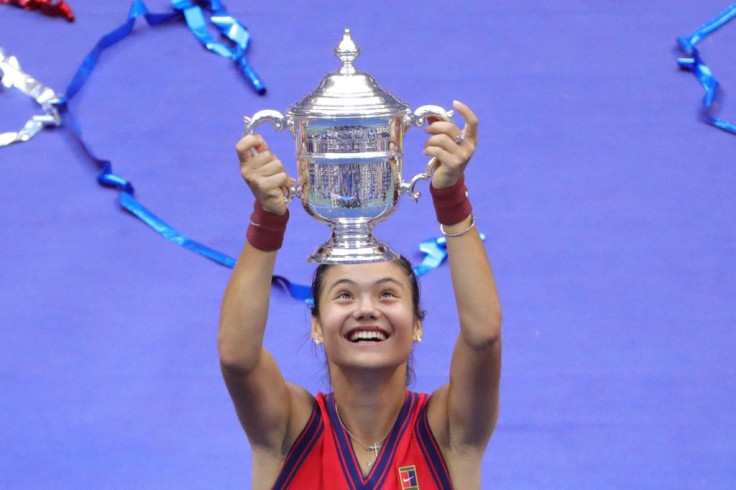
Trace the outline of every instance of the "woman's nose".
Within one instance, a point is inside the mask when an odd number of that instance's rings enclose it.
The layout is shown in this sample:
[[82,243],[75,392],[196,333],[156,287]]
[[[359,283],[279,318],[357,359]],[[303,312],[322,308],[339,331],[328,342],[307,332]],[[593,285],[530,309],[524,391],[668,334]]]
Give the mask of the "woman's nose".
[[355,316],[358,318],[377,318],[380,314],[380,313],[374,301],[370,298],[361,298],[358,303],[355,312]]

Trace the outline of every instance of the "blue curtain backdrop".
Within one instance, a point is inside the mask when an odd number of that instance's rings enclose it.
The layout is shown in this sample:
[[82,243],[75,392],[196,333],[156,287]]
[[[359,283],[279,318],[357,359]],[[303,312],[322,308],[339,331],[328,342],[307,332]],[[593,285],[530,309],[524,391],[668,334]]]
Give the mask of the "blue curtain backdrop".
[[[711,0],[591,2],[587,1],[347,2],[273,0],[225,3],[230,13],[247,26],[253,39],[247,58],[269,90],[259,97],[229,61],[202,48],[180,18],[152,27],[139,19],[128,38],[103,52],[90,79],[68,105],[90,149],[134,185],[136,199],[185,235],[234,257],[241,248],[253,199],[239,176],[234,146],[242,131],[242,117],[266,108],[285,110],[339,65],[332,51],[347,26],[363,51],[355,64],[413,107],[463,100],[480,116],[480,144],[467,173],[472,200],[498,279],[505,315],[501,418],[484,460],[484,488],[730,489],[736,480],[736,362],[736,137],[703,123],[698,117],[703,91],[694,76],[677,68],[676,41],[729,6],[729,2]],[[0,149],[0,488],[248,488],[251,457],[219,373],[215,342],[220,300],[230,270],[166,240],[119,206],[117,191],[97,184],[98,169],[65,127],[45,130],[29,141]],[[125,22],[131,2],[69,0],[77,18],[75,23],[0,4],[0,47],[18,59],[24,71],[62,94],[96,41]],[[426,339],[416,350],[417,391],[430,391],[445,381],[457,323],[446,265],[422,277]],[[315,391],[328,389],[321,358],[308,341],[309,316],[303,303],[275,292],[266,342],[289,379]],[[418,264],[418,243],[439,234],[427,192],[417,205],[404,198],[392,219],[377,226],[377,234]],[[313,268],[304,259],[329,231],[295,205],[276,272],[297,283],[308,283]],[[736,63],[736,24],[728,24],[697,46],[725,91],[721,116],[736,121]],[[39,108],[17,90],[0,90],[0,132],[18,130]],[[406,135],[405,178],[422,170],[424,133],[416,128]],[[265,129],[265,136],[294,172],[293,143],[288,134]],[[151,13],[173,12],[165,0],[147,0]]]

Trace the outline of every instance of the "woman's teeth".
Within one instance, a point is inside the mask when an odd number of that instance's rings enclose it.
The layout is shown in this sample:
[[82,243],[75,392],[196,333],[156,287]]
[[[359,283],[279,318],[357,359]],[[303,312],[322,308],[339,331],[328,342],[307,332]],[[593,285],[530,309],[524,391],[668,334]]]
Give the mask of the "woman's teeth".
[[385,334],[379,331],[356,331],[349,336],[349,340],[352,342],[369,341],[384,341],[387,337]]

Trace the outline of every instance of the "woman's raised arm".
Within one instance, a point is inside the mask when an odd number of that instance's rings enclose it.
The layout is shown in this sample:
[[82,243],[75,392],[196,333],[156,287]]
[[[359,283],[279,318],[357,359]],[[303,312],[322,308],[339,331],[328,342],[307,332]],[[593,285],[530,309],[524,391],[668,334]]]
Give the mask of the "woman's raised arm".
[[[300,430],[299,421],[308,417],[311,405],[310,396],[306,391],[285,382],[279,368],[273,358],[263,347],[263,338],[268,316],[271,283],[277,252],[281,245],[288,216],[283,190],[291,181],[282,164],[269,150],[264,140],[258,135],[249,135],[238,142],[236,148],[240,161],[241,173],[256,199],[247,234],[248,241],[239,257],[227,286],[222,303],[220,326],[218,336],[218,349],[222,372],[240,420],[250,441],[256,459],[259,454],[274,454],[273,464],[277,471],[280,464],[279,456],[290,444],[291,433]],[[303,403],[292,403],[296,397]]]
[[460,327],[452,358],[449,383],[435,393],[429,416],[438,441],[444,448],[454,478],[479,480],[479,461],[494,429],[498,414],[501,359],[501,310],[496,286],[489,261],[472,213],[464,178],[464,170],[473,154],[477,140],[478,121],[474,113],[462,103],[455,102],[455,108],[465,120],[465,127],[462,131],[451,122],[439,121],[430,125],[428,131],[431,135],[425,148],[425,154],[437,157],[441,164],[434,173],[431,189],[438,219],[446,237],[449,262]]

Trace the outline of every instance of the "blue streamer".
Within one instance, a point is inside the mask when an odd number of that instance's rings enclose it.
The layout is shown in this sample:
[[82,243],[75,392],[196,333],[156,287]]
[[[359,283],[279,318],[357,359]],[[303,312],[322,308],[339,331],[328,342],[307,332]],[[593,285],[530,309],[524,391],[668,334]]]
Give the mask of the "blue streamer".
[[260,96],[266,93],[266,89],[261,79],[248,63],[245,54],[249,48],[251,39],[247,29],[231,16],[227,12],[221,2],[217,0],[202,3],[208,4],[211,13],[210,20],[223,37],[227,38],[235,44],[234,49],[217,42],[209,32],[202,8],[191,0],[172,0],[172,6],[177,10],[183,12],[185,19],[190,30],[205,48],[227,58],[232,59],[238,69]]
[[705,91],[700,112],[701,116],[705,122],[729,133],[736,134],[736,125],[718,117],[717,116],[721,97],[719,89],[719,83],[709,68],[702,59],[696,45],[736,16],[736,3],[696,30],[691,35],[678,38],[677,42],[680,50],[685,56],[678,58],[677,62],[680,68],[692,72]]
[[[425,256],[418,266],[413,267],[415,275],[421,276],[437,268],[446,260],[448,255],[447,250],[446,238],[443,236],[426,240],[419,244],[419,249]],[[480,233],[481,240],[485,241],[485,234]]]
[[[83,61],[69,86],[57,105],[65,127],[69,128],[86,155],[101,170],[96,179],[100,185],[118,190],[121,207],[138,218],[158,233],[172,242],[229,268],[235,267],[235,259],[227,255],[188,238],[153,213],[136,199],[133,185],[126,179],[114,173],[111,162],[97,157],[83,137],[81,128],[69,109],[69,102],[86,83],[98,62],[103,51],[127,37],[131,32],[137,18],[143,16],[149,25],[154,26],[180,16],[179,12],[160,14],[150,14],[141,0],[134,0],[127,19],[124,24],[102,37]],[[300,300],[306,300],[311,296],[309,287],[296,284],[281,276],[273,276],[273,284],[286,291],[293,297]],[[240,39],[243,50],[247,48],[248,39],[244,41],[242,30],[234,29],[232,35]],[[218,15],[222,16],[222,8],[218,2]]]
[[82,87],[89,77],[96,66],[102,52],[106,49],[127,37],[131,32],[137,17],[144,16],[149,25],[154,26],[179,16],[177,12],[165,14],[150,14],[148,10],[141,0],[134,0],[126,22],[118,28],[103,36],[84,60],[67,89],[65,95],[66,100],[72,99]]
[[421,276],[439,267],[447,258],[446,240],[443,236],[437,238],[429,239],[424,241],[419,244],[419,250],[426,255],[419,265],[414,267],[414,272],[416,276]]
[[296,284],[291,282],[282,276],[274,275],[272,279],[272,286],[285,292],[293,298],[304,301],[309,304],[313,304],[312,294],[312,290],[311,286]]
[[142,0],[133,0],[127,21],[118,28],[102,37],[85,59],[66,92],[67,99],[71,99],[83,85],[96,65],[102,51],[115,44],[129,35],[137,18],[143,16],[150,26],[155,26],[175,18],[179,18],[183,15],[190,30],[201,43],[208,49],[222,56],[233,59],[237,68],[260,95],[265,94],[266,89],[262,81],[246,60],[245,55],[250,45],[250,35],[245,27],[227,14],[220,1],[202,2],[209,5],[213,15],[209,18],[222,34],[236,44],[235,49],[231,49],[214,40],[207,29],[202,8],[187,0],[173,0],[174,12],[155,14],[150,13]]

